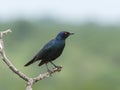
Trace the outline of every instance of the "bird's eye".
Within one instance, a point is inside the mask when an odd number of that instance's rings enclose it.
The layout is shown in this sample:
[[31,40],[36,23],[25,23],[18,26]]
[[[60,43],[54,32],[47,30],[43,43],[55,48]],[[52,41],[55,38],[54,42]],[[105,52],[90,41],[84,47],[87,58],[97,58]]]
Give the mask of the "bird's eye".
[[64,34],[67,35],[69,33],[65,32]]

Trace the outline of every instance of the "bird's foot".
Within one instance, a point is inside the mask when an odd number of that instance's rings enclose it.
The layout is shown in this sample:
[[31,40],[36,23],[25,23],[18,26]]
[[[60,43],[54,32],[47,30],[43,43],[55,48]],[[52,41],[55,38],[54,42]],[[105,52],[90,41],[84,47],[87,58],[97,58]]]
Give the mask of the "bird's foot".
[[57,67],[57,71],[61,71],[62,67],[63,66],[55,66],[56,69]]
[[52,76],[51,73],[52,75],[52,71],[48,69],[47,71],[50,76]]
[[55,66],[55,68],[59,68],[58,69],[63,67],[61,66]]

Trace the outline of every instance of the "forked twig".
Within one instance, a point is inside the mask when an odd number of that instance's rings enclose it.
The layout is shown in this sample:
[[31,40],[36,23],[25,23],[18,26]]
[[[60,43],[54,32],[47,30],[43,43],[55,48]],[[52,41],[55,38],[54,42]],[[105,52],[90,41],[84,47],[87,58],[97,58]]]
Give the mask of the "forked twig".
[[26,89],[27,90],[32,90],[32,88],[33,84],[34,84],[39,81],[50,76],[50,75],[56,73],[54,72],[58,72],[61,71],[62,67],[52,69],[51,72],[52,73],[47,72],[42,74],[39,74],[37,77],[31,78],[27,76],[15,67],[7,57],[5,52],[4,49],[3,36],[10,32],[13,32],[9,29],[1,32],[0,33],[0,52],[2,59],[10,69],[12,71],[16,74],[21,78],[27,82]]

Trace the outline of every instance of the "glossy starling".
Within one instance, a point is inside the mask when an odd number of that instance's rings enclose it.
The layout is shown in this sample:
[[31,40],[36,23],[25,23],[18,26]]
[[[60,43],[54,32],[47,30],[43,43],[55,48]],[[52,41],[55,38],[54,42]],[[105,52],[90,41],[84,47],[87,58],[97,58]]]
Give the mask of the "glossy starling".
[[40,60],[39,66],[43,65],[44,64],[46,65],[48,72],[49,70],[49,69],[47,65],[47,63],[51,62],[50,63],[55,67],[57,68],[60,66],[56,66],[52,61],[59,57],[61,54],[65,46],[65,41],[67,37],[74,34],[75,33],[64,31],[61,32],[57,34],[59,35],[55,36],[57,37],[53,39],[46,44],[33,58],[32,60],[31,60],[26,64],[23,66],[27,66],[35,62]]

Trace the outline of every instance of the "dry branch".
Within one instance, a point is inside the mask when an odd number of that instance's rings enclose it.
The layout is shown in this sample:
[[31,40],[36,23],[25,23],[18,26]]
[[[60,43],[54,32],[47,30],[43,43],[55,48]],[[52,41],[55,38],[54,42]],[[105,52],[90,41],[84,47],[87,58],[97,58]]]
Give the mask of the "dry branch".
[[34,84],[39,81],[43,79],[48,77],[56,72],[57,72],[61,71],[62,67],[52,69],[51,72],[47,72],[39,75],[37,77],[31,78],[27,76],[15,67],[10,61],[7,57],[5,51],[4,51],[3,36],[12,31],[9,29],[8,30],[0,32],[0,52],[2,59],[10,69],[12,71],[16,74],[21,78],[27,82],[26,89],[27,90],[32,90],[32,88],[33,84]]

